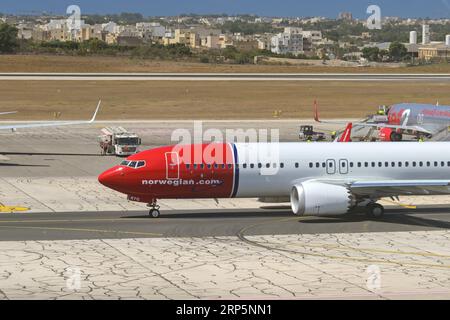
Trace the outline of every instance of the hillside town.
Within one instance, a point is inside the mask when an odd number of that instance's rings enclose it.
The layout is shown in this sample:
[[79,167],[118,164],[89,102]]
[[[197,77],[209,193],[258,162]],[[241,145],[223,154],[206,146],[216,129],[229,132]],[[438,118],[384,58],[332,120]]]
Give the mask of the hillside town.
[[[364,65],[379,63],[424,63],[448,61],[450,45],[450,19],[403,19],[395,17],[383,17],[381,30],[371,30],[363,19],[355,19],[350,12],[343,12],[335,19],[320,17],[300,18],[262,17],[250,15],[231,16],[223,15],[186,15],[174,17],[144,17],[139,14],[127,14],[99,16],[93,15],[81,16],[77,29],[72,27],[65,16],[36,15],[16,16],[0,15],[0,22],[14,27],[17,33],[18,47],[26,51],[37,44],[48,49],[55,48],[67,48],[63,43],[75,45],[93,41],[97,44],[91,51],[99,52],[98,48],[115,50],[124,53],[125,49],[154,47],[184,47],[190,50],[180,52],[198,57],[201,62],[220,62],[232,60],[238,63],[258,63],[279,58],[309,60],[316,60],[318,64],[334,61]],[[224,50],[235,52],[233,57],[222,54]]]

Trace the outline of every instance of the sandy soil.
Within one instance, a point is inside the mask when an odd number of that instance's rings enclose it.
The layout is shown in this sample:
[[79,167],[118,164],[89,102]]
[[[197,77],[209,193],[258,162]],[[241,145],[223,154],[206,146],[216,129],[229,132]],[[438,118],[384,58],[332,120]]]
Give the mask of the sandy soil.
[[54,119],[54,112],[61,112],[60,119],[84,119],[91,115],[99,99],[103,99],[103,106],[99,116],[99,120],[144,119],[273,119],[275,111],[282,110],[280,119],[312,118],[313,100],[318,99],[322,118],[360,118],[372,113],[382,104],[388,105],[401,102],[413,102],[450,104],[450,84],[446,82],[415,83],[345,82],[267,82],[263,81],[247,82],[234,81],[230,82],[223,81],[215,82],[199,81],[193,82],[171,81],[46,81],[0,81],[0,111],[19,110],[17,115],[1,116],[0,120],[35,120]]
[[310,73],[319,72],[326,72],[331,73],[338,72],[342,72],[346,73],[351,72],[390,73],[450,73],[450,64],[446,64],[418,67],[405,67],[401,68],[379,67],[375,68],[371,67],[338,67],[316,66],[292,65],[288,66],[282,65],[218,65],[187,62],[159,61],[155,60],[133,59],[126,57],[91,57],[44,55],[0,55],[0,72],[250,72],[287,72],[306,72]]

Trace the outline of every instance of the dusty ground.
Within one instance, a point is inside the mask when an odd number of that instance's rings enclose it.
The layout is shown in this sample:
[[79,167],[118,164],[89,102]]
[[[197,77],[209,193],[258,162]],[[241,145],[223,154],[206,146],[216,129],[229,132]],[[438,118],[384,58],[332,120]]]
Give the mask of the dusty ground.
[[359,118],[375,111],[378,105],[405,102],[414,102],[450,104],[450,84],[435,82],[426,83],[412,82],[403,83],[393,82],[276,82],[257,81],[253,82],[226,81],[212,82],[202,81],[194,82],[172,81],[103,81],[99,82],[91,81],[0,81],[0,111],[16,110],[20,112],[15,115],[2,116],[0,120],[39,120],[54,119],[54,112],[61,112],[61,119],[87,119],[92,113],[99,99],[103,99],[103,107],[99,115],[99,120],[156,119],[274,119],[274,110],[282,110],[281,119],[311,118],[314,98],[319,100],[321,115],[325,118]]
[[450,64],[445,64],[420,67],[409,67],[399,68],[381,67],[377,68],[365,67],[339,67],[292,65],[291,66],[279,65],[218,65],[187,62],[159,61],[154,60],[132,59],[125,57],[89,57],[67,56],[37,55],[0,55],[0,72],[260,72],[264,73],[277,72],[307,72],[311,73],[320,72],[336,73],[343,72],[398,73],[450,73]]

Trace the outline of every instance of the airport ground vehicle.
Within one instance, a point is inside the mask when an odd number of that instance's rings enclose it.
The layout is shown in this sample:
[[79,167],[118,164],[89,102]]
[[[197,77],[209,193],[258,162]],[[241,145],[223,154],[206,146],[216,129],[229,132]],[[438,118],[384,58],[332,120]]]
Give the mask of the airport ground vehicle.
[[141,143],[139,136],[134,133],[128,132],[125,128],[121,127],[107,127],[102,129],[103,135],[99,136],[100,147],[103,155],[109,154],[121,156],[128,156],[136,153],[139,151],[138,148]]
[[150,208],[150,216],[159,217],[157,199],[184,198],[266,198],[277,199],[281,202],[290,202],[293,214],[321,216],[349,214],[360,208],[364,208],[370,217],[380,218],[384,212],[384,207],[376,203],[381,197],[394,197],[402,195],[425,195],[450,194],[450,142],[402,142],[396,143],[370,142],[338,143],[333,142],[313,143],[221,143],[168,146],[149,150],[130,156],[119,165],[107,170],[99,176],[99,182],[110,188],[127,195],[128,200],[147,203]]
[[312,125],[301,125],[300,128],[299,135],[299,139],[302,141],[320,141],[325,140],[325,133],[319,132],[314,131],[314,129]]

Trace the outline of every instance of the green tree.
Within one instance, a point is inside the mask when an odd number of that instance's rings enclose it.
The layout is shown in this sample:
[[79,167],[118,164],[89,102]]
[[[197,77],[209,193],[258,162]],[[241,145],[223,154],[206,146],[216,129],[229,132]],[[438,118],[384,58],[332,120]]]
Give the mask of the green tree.
[[370,61],[379,61],[380,59],[380,51],[378,47],[367,47],[362,49],[362,53],[364,58]]
[[407,53],[407,48],[402,43],[398,42],[392,42],[389,47],[389,55],[393,61],[400,61],[407,56],[408,52]]
[[108,48],[108,44],[101,40],[97,39],[89,39],[91,40],[84,41],[81,45],[81,49],[87,52],[93,53],[97,53]]
[[5,23],[1,23],[0,26],[0,53],[10,53],[15,51],[15,50],[18,46],[18,41],[17,36],[18,32],[17,28],[16,28]]

